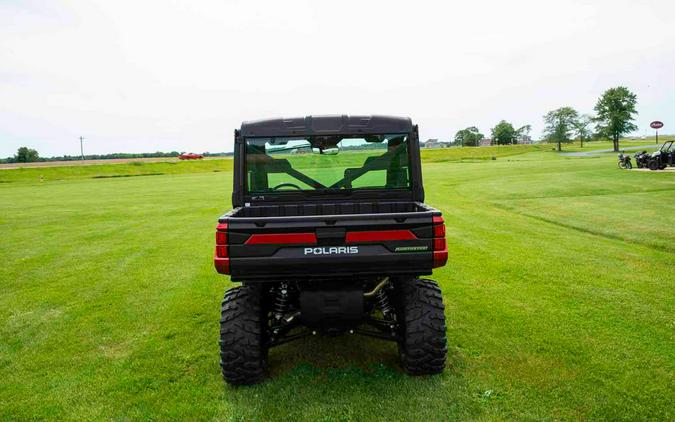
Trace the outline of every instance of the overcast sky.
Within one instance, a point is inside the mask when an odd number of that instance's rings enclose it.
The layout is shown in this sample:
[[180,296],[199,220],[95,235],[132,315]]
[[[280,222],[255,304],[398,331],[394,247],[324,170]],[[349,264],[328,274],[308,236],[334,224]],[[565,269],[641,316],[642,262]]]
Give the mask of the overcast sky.
[[212,1],[24,1],[0,0],[0,156],[7,157],[24,145],[37,149],[42,156],[79,154],[79,135],[85,136],[85,153],[172,151],[232,151],[232,132],[244,119],[315,114],[388,114],[409,116],[420,125],[422,138],[450,139],[458,129],[476,124],[485,134],[502,118],[519,125],[532,124],[535,137],[541,135],[543,113],[566,104],[582,112],[591,112],[598,96],[607,88],[623,84],[638,95],[638,134],[646,134],[650,120],[663,119],[666,132],[675,132],[675,1],[485,1],[451,2],[403,1]]

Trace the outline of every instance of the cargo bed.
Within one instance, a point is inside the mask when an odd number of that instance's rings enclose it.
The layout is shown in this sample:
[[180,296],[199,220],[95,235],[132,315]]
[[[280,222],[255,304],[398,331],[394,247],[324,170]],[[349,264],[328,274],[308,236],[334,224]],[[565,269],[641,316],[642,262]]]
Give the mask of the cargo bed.
[[307,216],[326,216],[356,214],[354,215],[371,214],[408,213],[414,213],[434,211],[432,208],[422,203],[412,202],[335,202],[333,203],[313,203],[291,204],[283,204],[236,208],[222,217],[233,218],[284,217]]
[[[443,224],[438,210],[418,202],[323,202],[319,203],[283,204],[235,208],[220,218],[219,230],[227,235],[227,270],[233,281],[276,281],[287,279],[341,278],[357,273],[361,276],[392,276],[430,274],[440,257],[434,250],[435,225]],[[447,258],[447,250],[443,239],[443,252]]]

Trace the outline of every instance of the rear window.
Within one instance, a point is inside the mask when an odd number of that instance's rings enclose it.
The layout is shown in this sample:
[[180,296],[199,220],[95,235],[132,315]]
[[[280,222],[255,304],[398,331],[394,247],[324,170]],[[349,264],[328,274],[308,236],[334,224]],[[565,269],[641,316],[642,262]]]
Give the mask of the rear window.
[[376,134],[356,136],[334,135],[326,136],[246,138],[247,192],[253,194],[288,191],[302,191],[360,189],[410,189],[410,172],[407,134]]

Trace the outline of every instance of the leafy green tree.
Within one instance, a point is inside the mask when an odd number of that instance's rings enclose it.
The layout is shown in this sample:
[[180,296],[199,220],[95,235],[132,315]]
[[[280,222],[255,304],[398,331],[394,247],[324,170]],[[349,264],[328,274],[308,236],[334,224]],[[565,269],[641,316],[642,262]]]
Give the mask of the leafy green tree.
[[479,146],[480,141],[484,139],[484,135],[480,132],[478,128],[474,126],[461,130],[456,133],[454,141],[456,145],[467,146]]
[[599,99],[594,109],[597,114],[594,120],[597,124],[596,129],[598,133],[608,138],[612,139],[615,153],[619,151],[619,140],[621,136],[637,130],[637,126],[633,122],[637,113],[636,109],[637,101],[637,96],[625,87],[621,86],[605,91]]
[[578,115],[577,111],[570,107],[563,107],[550,111],[543,117],[546,125],[544,132],[545,138],[548,142],[557,143],[558,147],[558,151],[561,151],[561,143],[566,143],[571,142],[571,138],[574,127],[574,123],[576,122]]
[[576,119],[573,123],[574,133],[577,139],[579,139],[581,144],[582,149],[584,141],[591,139],[592,133],[590,126],[593,120],[592,116],[588,114],[583,114]]
[[38,152],[34,149],[30,149],[26,147],[19,147],[17,153],[15,157],[16,162],[22,162],[24,163],[37,161],[39,158]]
[[499,145],[512,144],[517,143],[517,139],[519,135],[518,131],[516,131],[511,123],[501,120],[491,131],[493,142]]

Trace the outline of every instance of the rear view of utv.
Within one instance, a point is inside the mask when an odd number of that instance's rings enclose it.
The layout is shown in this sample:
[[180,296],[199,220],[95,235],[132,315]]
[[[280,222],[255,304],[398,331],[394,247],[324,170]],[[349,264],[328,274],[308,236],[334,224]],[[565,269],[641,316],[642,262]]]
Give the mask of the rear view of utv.
[[343,115],[274,119],[244,122],[235,132],[233,209],[220,217],[216,232],[215,265],[218,272],[242,284],[227,291],[222,302],[220,326],[220,355],[223,378],[232,385],[244,385],[260,382],[266,377],[268,349],[310,335],[365,335],[397,343],[401,367],[411,375],[437,374],[443,371],[447,352],[444,308],[441,292],[436,282],[420,277],[432,274],[432,269],[445,265],[448,257],[442,213],[423,203],[424,198],[417,127],[407,118],[384,116],[351,116]]

